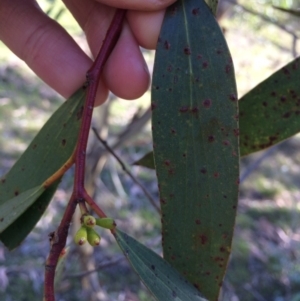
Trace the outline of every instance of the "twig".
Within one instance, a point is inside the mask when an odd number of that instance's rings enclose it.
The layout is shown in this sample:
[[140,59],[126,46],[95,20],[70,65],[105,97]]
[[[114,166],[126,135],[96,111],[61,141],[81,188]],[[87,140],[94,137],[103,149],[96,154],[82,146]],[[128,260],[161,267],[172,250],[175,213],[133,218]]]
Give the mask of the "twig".
[[263,152],[263,154],[246,168],[245,172],[244,170],[240,177],[240,184],[244,182],[260,165],[265,159],[272,155],[274,151],[278,149],[279,145],[274,145],[276,146],[271,147]]
[[108,151],[110,153],[111,153],[118,162],[125,173],[129,174],[128,175],[132,180],[137,185],[141,188],[143,192],[157,212],[160,213],[160,209],[155,201],[151,195],[143,185],[134,177],[132,173],[128,170],[123,162],[114,151],[107,143],[106,141],[102,139],[98,133],[97,129],[94,127],[92,127],[92,129],[94,133],[97,138],[103,145]]
[[[75,209],[78,203],[85,202],[87,195],[84,186],[84,184],[86,148],[95,99],[101,72],[106,61],[117,41],[120,34],[126,10],[117,10],[108,30],[102,47],[94,63],[87,73],[87,80],[85,86],[87,91],[78,141],[76,149],[75,162],[75,175],[73,192],[66,209],[60,224],[56,232],[51,237],[51,247],[49,255],[46,262],[45,269],[44,301],[55,301],[54,284],[55,271],[59,256],[65,246],[69,228]],[[98,211],[105,215],[92,199],[88,199]]]
[[101,269],[107,268],[113,266],[126,259],[126,258],[122,256],[114,260],[98,265],[95,269],[79,273],[75,274],[71,274],[66,276],[68,278],[78,278],[87,276],[92,273],[99,271]]
[[298,38],[298,36],[291,30],[290,30],[285,26],[279,23],[273,22],[275,21],[263,14],[246,7],[243,5],[230,0],[227,1],[235,5],[240,8],[244,11],[248,13],[259,17],[264,21],[272,24],[276,26],[286,32],[293,36],[293,37]]

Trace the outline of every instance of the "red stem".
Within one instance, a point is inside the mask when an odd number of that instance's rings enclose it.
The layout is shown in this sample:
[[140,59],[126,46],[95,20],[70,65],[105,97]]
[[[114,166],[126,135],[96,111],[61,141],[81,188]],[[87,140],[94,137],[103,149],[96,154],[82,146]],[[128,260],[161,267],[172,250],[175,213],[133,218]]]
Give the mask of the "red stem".
[[46,262],[45,269],[44,301],[55,301],[54,284],[55,271],[59,256],[64,248],[66,243],[69,227],[77,204],[86,200],[93,208],[98,215],[104,217],[105,215],[103,212],[87,194],[84,188],[85,162],[85,157],[88,138],[95,99],[101,72],[107,59],[112,51],[119,37],[126,11],[119,9],[116,12],[109,28],[102,46],[96,59],[92,66],[87,73],[87,83],[86,81],[87,91],[83,113],[83,114],[76,151],[75,164],[75,175],[73,193],[69,201],[63,217],[57,230],[51,239],[51,247],[49,255]]
[[88,194],[85,190],[84,193],[84,200],[85,200],[87,204],[88,203],[91,208],[99,217],[103,218],[107,217],[105,213],[100,209],[94,201]]
[[94,105],[98,84],[102,70],[107,59],[114,47],[117,41],[122,28],[122,24],[126,11],[124,10],[117,10],[115,14],[114,18],[108,30],[105,40],[101,49],[96,59],[91,67],[88,71],[86,76],[88,88],[86,97],[86,101],[83,113],[82,122],[79,134],[78,143],[76,151],[75,164],[76,164],[75,171],[74,190],[75,196],[79,198],[83,197],[84,191],[85,160],[86,156],[86,150],[88,138],[91,122]]

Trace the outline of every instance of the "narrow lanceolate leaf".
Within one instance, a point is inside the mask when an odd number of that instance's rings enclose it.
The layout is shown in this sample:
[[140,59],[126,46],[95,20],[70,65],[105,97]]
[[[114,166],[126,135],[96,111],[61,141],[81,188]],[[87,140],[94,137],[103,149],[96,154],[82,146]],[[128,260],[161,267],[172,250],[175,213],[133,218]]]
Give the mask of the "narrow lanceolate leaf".
[[58,180],[45,190],[32,204],[25,212],[18,216],[17,220],[16,220],[0,234],[0,238],[7,248],[11,250],[17,247],[22,241],[31,231],[39,220],[46,209],[56,190],[60,180]]
[[[84,98],[84,92],[81,88],[55,112],[34,139],[26,150],[8,173],[0,179],[0,206],[4,205],[17,195],[19,195],[35,187],[42,185],[43,182],[63,165],[71,155],[75,147],[77,139],[80,124]],[[58,182],[51,185],[20,217],[3,232],[0,234],[0,238],[7,247],[11,249],[15,248],[28,234],[41,217],[56,189]]]
[[294,135],[300,131],[300,59],[298,58],[285,66],[265,80],[240,99],[240,147],[241,155],[247,155],[256,151],[266,148]]
[[234,225],[238,195],[239,152],[238,148],[237,97],[232,60],[221,30],[209,8],[203,0],[191,0],[189,1],[178,1],[167,10],[156,52],[152,92],[154,156],[159,186],[162,217],[163,250],[165,259],[175,267],[210,300],[217,300],[229,257]]
[[208,301],[202,297],[197,289],[179,274],[169,263],[152,251],[131,237],[117,229],[115,236],[118,243],[124,254],[127,258],[138,275],[139,275],[143,282],[153,295],[157,301],[169,301],[173,300],[180,301]]
[[0,205],[0,233],[15,221],[29,206],[33,204],[36,200],[45,190],[45,188],[41,186],[38,186],[22,193],[18,195],[6,202]]

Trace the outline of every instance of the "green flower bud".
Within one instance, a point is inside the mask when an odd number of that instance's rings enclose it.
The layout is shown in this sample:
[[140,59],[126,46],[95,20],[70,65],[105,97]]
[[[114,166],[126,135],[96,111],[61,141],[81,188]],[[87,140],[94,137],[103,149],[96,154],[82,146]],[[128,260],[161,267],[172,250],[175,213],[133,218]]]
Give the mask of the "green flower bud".
[[81,246],[82,245],[86,243],[87,239],[87,228],[85,226],[81,226],[77,232],[76,233],[74,239],[75,243]]
[[116,225],[115,221],[111,218],[97,218],[96,221],[96,225],[97,225],[104,228],[109,229],[113,229],[117,226]]
[[87,239],[90,245],[93,246],[98,246],[100,243],[101,238],[99,234],[92,228],[87,228]]
[[88,227],[94,227],[96,225],[96,221],[95,217],[94,217],[90,215],[87,215],[83,216],[83,224]]

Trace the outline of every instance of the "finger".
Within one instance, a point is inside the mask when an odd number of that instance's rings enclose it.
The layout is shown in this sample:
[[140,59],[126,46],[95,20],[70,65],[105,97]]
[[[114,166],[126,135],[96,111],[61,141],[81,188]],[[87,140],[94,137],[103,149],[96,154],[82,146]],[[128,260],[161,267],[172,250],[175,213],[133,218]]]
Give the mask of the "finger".
[[147,49],[155,49],[163,20],[165,12],[165,10],[162,10],[154,12],[130,11],[127,12],[127,19],[131,29],[134,35],[138,42],[138,44]]
[[151,11],[155,11],[164,9],[173,3],[177,1],[175,0],[95,0],[97,1],[108,6],[112,6],[113,7],[127,9],[132,10]]
[[105,66],[103,74],[105,82],[108,88],[119,97],[126,99],[135,99],[143,95],[147,90],[149,85],[150,79],[148,68],[145,62],[138,45],[128,25],[125,24],[121,35]]
[[[116,95],[125,99],[134,99],[141,96],[147,90],[150,76],[143,57],[140,51],[138,44],[129,28],[125,25],[118,42],[108,60],[103,72],[103,78],[108,88]],[[95,57],[99,51],[107,30],[116,10],[91,0],[86,0],[83,6],[81,0],[65,0],[65,4],[78,21],[85,32],[92,52]]]
[[[27,63],[32,70],[48,84],[65,97],[68,97],[84,83],[86,71],[88,70],[92,62],[62,27],[45,15],[34,1],[14,0],[2,0],[0,12],[0,39],[18,56]],[[107,89],[102,81],[101,84],[101,92],[98,96],[100,102],[105,100],[107,93]]]

